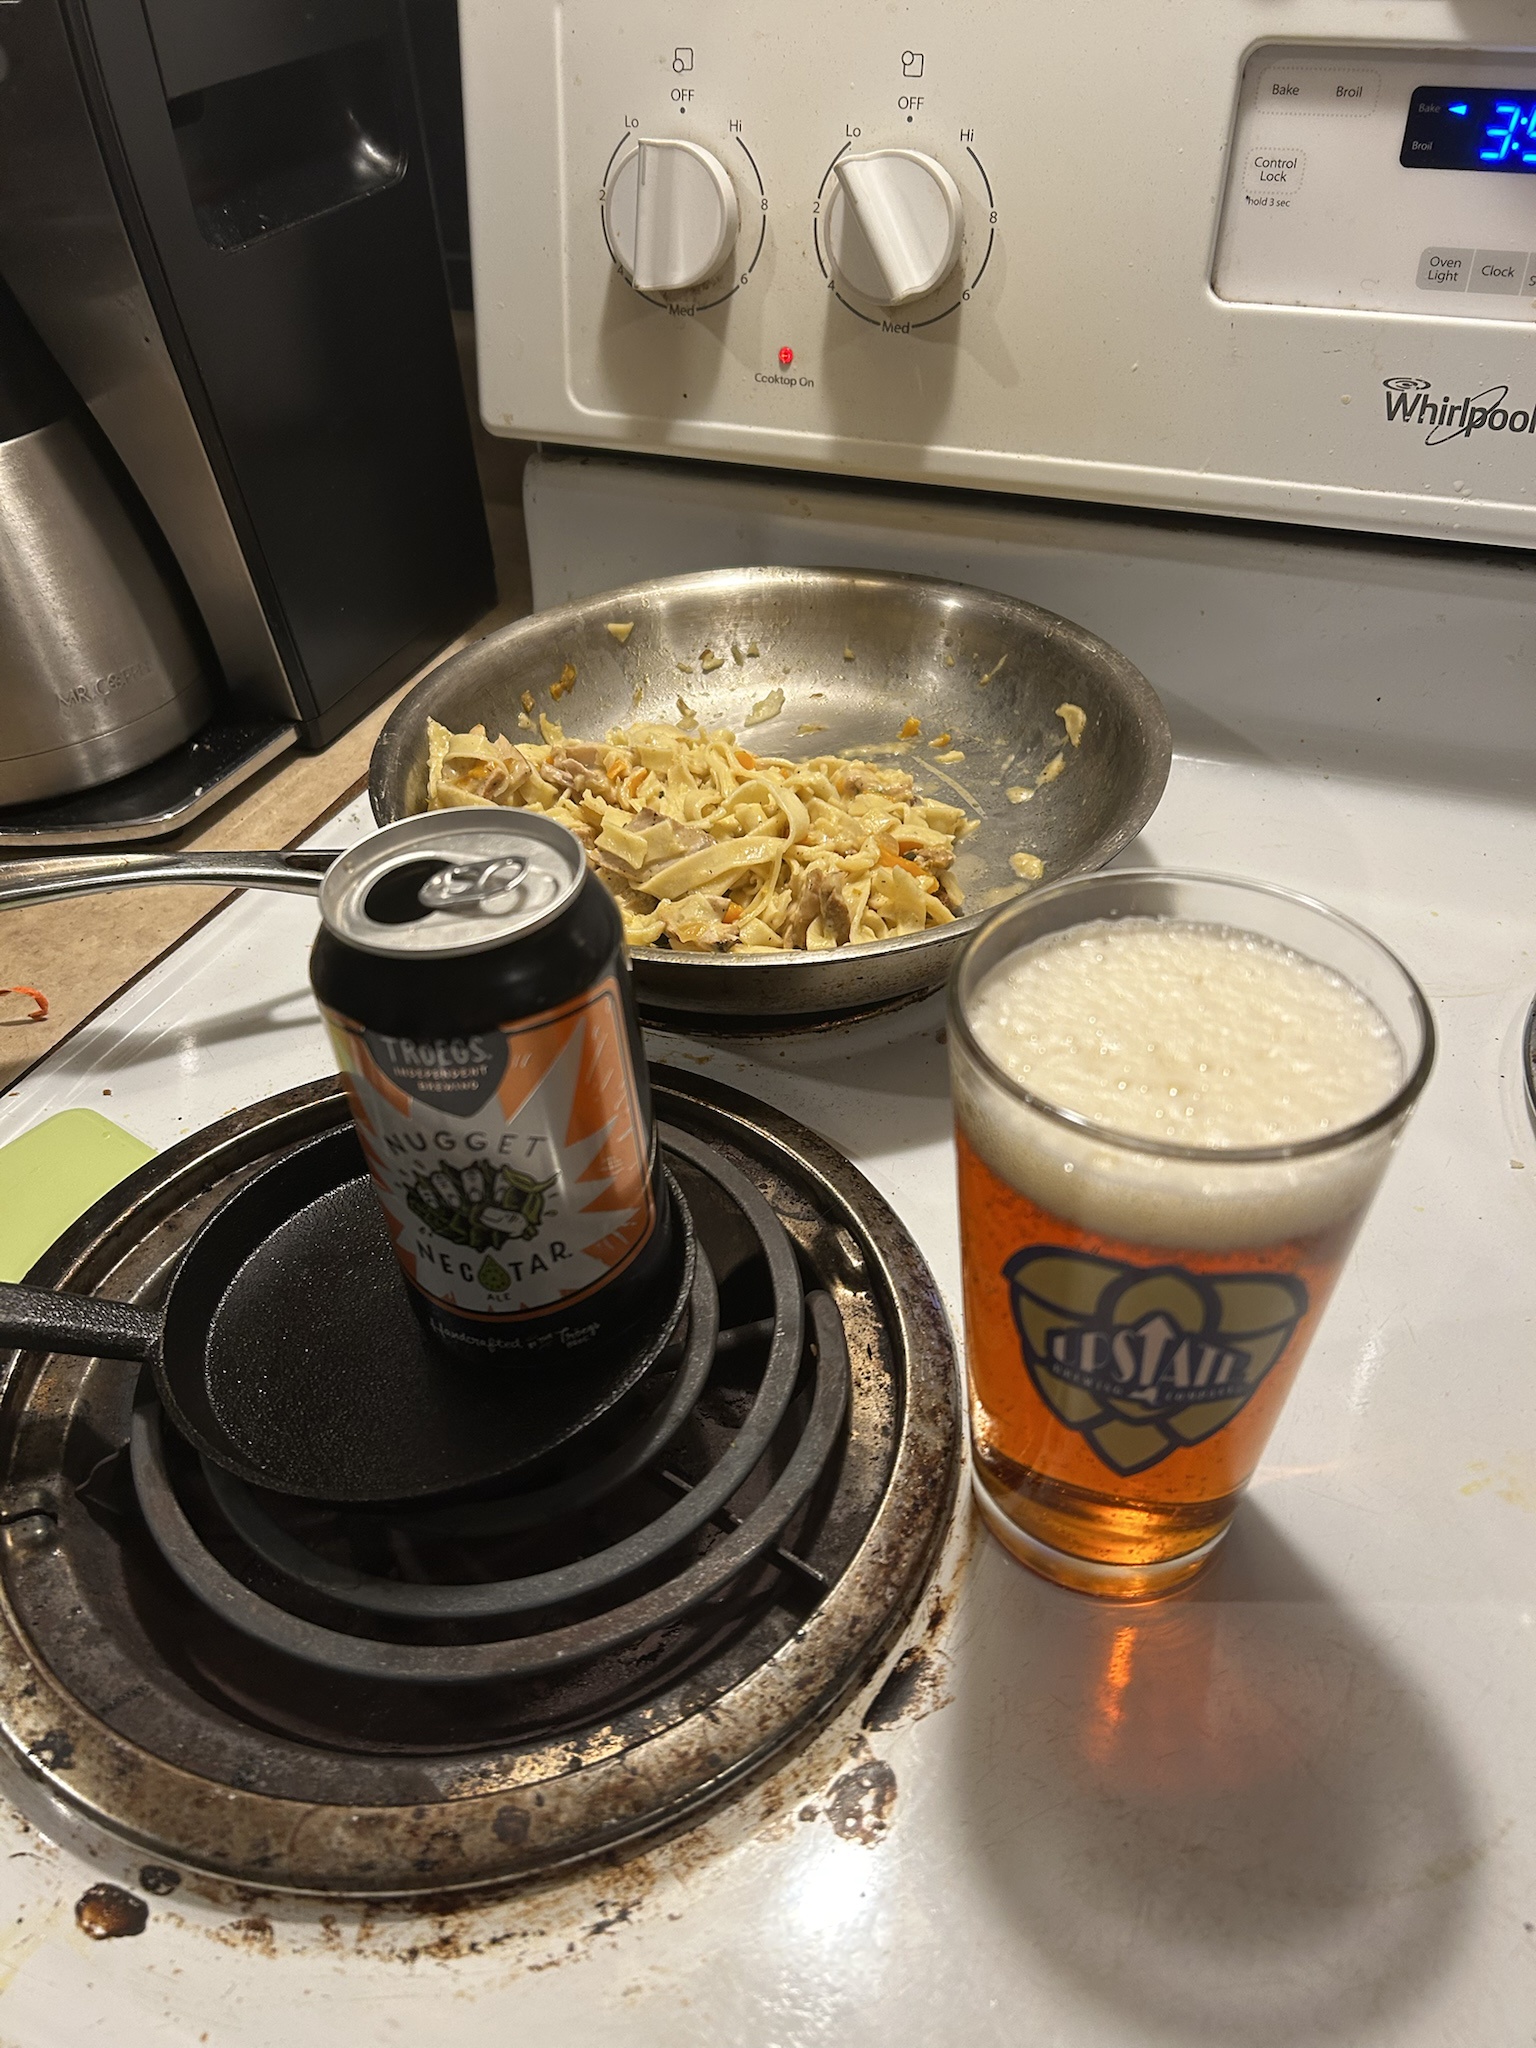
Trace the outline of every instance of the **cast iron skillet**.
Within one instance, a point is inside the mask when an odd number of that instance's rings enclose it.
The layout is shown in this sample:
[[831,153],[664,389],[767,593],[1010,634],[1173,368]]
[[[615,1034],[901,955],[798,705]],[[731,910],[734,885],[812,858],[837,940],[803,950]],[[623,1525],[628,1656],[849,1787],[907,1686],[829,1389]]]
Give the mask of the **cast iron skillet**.
[[301,1497],[354,1503],[402,1500],[469,1488],[522,1471],[587,1428],[636,1385],[668,1344],[691,1287],[695,1245],[682,1196],[670,1185],[679,1220],[675,1272],[668,1276],[669,1318],[628,1353],[576,1372],[463,1367],[430,1348],[414,1313],[351,1125],[311,1141],[264,1169],[223,1202],[188,1245],[174,1271],[162,1312],[85,1295],[0,1285],[0,1343],[77,1355],[142,1361],[152,1369],[162,1405],[177,1431],[212,1463],[254,1484]]

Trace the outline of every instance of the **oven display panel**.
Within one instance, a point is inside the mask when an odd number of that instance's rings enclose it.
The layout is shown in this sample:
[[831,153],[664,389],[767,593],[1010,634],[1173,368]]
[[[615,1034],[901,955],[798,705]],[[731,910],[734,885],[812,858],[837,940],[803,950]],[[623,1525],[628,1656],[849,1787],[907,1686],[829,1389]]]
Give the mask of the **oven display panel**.
[[[1525,52],[1315,44],[1259,46],[1244,66],[1212,281],[1218,297],[1241,303],[1425,315],[1440,311],[1458,320],[1536,323],[1536,48]],[[1408,177],[1423,168],[1464,175]],[[1403,374],[1426,374],[1417,364],[1403,364]]]
[[1471,88],[1424,86],[1413,90],[1399,160],[1404,167],[1536,175],[1536,94],[1527,89]]

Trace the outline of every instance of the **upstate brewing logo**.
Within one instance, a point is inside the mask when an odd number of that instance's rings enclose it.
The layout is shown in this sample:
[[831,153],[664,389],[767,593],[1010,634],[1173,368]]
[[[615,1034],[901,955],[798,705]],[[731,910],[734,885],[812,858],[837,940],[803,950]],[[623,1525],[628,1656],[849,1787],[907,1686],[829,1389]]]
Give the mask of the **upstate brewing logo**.
[[1307,1306],[1306,1287],[1295,1277],[1272,1274],[1203,1274],[1172,1265],[1150,1269],[1049,1245],[1019,1252],[1004,1267],[1027,1370],[1044,1402],[1065,1425],[1082,1435],[1103,1462],[1120,1475],[1138,1472],[1216,1433],[1240,1411],[1283,1352]]
[[1387,422],[1426,427],[1425,445],[1434,447],[1483,431],[1497,433],[1536,434],[1536,406],[1508,408],[1510,387],[1506,384],[1489,387],[1475,395],[1454,398],[1446,394],[1436,395],[1429,379],[1399,376],[1383,380]]

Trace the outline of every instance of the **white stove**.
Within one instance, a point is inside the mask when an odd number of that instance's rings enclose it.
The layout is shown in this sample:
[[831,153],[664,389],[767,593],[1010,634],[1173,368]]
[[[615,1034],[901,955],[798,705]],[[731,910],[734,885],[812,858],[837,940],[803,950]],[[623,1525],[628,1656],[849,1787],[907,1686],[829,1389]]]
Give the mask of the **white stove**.
[[[1099,1605],[1036,1581],[960,1517],[892,1685],[884,1667],[809,1747],[687,1833],[505,1896],[413,1907],[283,1896],[151,1867],[12,1774],[0,1839],[0,2040],[31,2048],[97,2039],[264,2048],[282,2041],[742,2044],[1049,2040],[1073,2048],[1149,2043],[1511,2044],[1526,2039],[1536,1999],[1536,1774],[1527,1727],[1536,1674],[1536,1399],[1528,1382],[1536,1150],[1521,1089],[1520,1030],[1535,982],[1536,820],[1520,802],[1229,757],[1181,752],[1162,806],[1128,860],[1256,875],[1314,892],[1368,924],[1408,961],[1435,1004],[1441,1059],[1228,1544],[1189,1596],[1139,1610]],[[71,1105],[96,1107],[158,1149],[243,1105],[331,1071],[304,967],[315,914],[303,899],[250,895],[203,927],[0,1102],[0,1141]],[[925,1251],[958,1329],[960,1296],[941,1009],[939,1001],[807,1041],[652,1040],[653,1058],[716,1077],[790,1113],[846,1152],[890,1202]],[[79,1901],[103,1881],[144,1904],[142,1932],[94,1939],[77,1920]],[[339,844],[367,824],[356,804],[314,839]]]
[[[1399,952],[1434,1003],[1440,1059],[1231,1534],[1204,1579],[1161,1606],[1101,1605],[1031,1577],[959,1513],[906,1632],[816,1737],[690,1828],[494,1896],[380,1904],[270,1892],[201,1876],[92,1829],[41,1773],[0,1772],[0,2044],[423,2044],[581,2043],[583,2048],[905,2048],[950,2041],[1084,2048],[1517,2048],[1536,2009],[1536,1382],[1532,1381],[1536,1142],[1524,1097],[1522,1027],[1536,987],[1536,630],[1531,600],[1534,266],[1523,133],[1536,138],[1533,1],[1235,0],[1226,9],[883,0],[685,21],[649,0],[461,0],[482,414],[492,430],[546,441],[525,482],[534,594],[540,605],[671,572],[751,563],[853,564],[948,576],[1025,596],[1098,632],[1144,671],[1169,709],[1177,756],[1165,799],[1125,861],[1212,870],[1315,892]],[[0,1142],[71,1106],[97,1108],[158,1149],[332,1068],[305,971],[316,912],[302,899],[256,895],[225,908],[0,1100]],[[653,1060],[724,1082],[797,1120],[855,1162],[919,1244],[960,1335],[958,1252],[941,1003],[784,1040],[651,1038]],[[367,829],[357,805],[315,835],[333,846]],[[67,1784],[68,1745],[43,1741],[49,1773]]]

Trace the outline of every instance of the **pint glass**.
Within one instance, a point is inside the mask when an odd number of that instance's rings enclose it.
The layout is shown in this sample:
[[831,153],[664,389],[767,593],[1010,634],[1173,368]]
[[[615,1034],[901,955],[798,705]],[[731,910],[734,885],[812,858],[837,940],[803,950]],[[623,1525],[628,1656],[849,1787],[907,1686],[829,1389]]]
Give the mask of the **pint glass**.
[[[1015,1556],[1059,1583],[1115,1598],[1155,1598],[1196,1575],[1221,1539],[1261,1454],[1393,1148],[1433,1063],[1433,1027],[1424,997],[1403,965],[1366,931],[1317,903],[1277,889],[1213,877],[1127,870],[1046,887],[998,912],[973,939],[951,983],[949,1044],[955,1105],[974,1486],[985,1521]],[[1171,1043],[1172,1072],[1236,1076],[1238,1119],[1277,1136],[1229,1143],[1216,1118],[1203,1130],[1157,1063],[1159,1033]],[[1373,1042],[1356,1080],[1336,1017]],[[1041,962],[1058,983],[1037,997]]]

